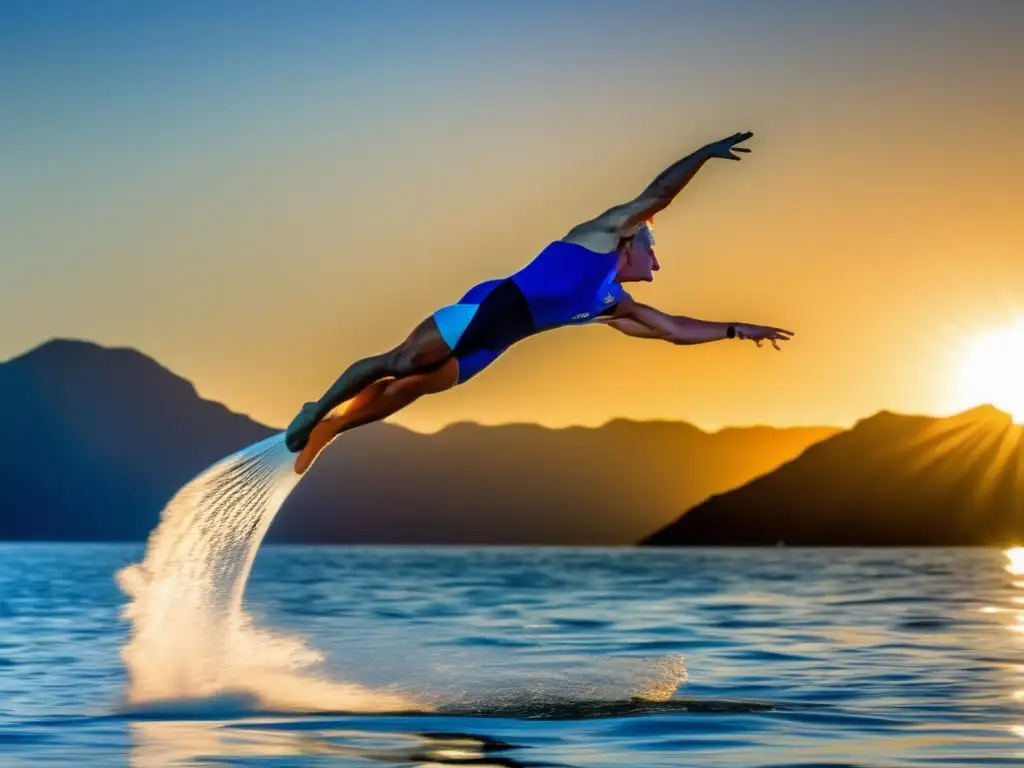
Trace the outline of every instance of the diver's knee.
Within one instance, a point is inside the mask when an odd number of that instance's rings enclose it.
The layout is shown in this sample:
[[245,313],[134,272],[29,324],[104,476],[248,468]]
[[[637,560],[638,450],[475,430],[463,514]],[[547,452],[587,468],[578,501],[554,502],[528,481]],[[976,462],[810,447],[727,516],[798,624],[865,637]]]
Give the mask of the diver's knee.
[[382,363],[383,375],[389,377],[399,377],[407,374],[410,363],[410,355],[404,344],[389,351],[382,356]]
[[416,343],[402,344],[392,353],[388,371],[395,377],[408,376],[428,370],[438,364],[437,355],[424,345]]
[[389,356],[387,367],[388,374],[394,377],[398,378],[409,375],[415,372],[417,356],[414,350],[404,344],[393,351]]

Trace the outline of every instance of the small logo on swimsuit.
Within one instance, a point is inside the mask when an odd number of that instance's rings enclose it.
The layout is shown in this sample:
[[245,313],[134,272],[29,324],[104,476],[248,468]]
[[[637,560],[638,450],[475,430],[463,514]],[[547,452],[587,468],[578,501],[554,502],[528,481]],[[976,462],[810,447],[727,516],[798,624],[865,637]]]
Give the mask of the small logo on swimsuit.
[[605,295],[603,299],[602,299],[604,304],[609,304],[614,300],[614,296],[610,293]]
[[590,312],[584,312],[573,316],[570,320],[578,320],[585,319],[589,316]]

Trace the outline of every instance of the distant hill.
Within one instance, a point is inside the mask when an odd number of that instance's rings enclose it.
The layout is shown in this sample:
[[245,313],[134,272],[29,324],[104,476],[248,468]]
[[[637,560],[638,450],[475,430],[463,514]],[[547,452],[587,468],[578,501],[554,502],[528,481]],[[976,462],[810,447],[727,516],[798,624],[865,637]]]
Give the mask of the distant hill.
[[822,441],[775,470],[736,489],[712,497],[640,542],[645,545],[747,545],[860,546],[1003,545],[1024,539],[1024,449],[1021,426],[1013,424],[1010,416],[987,405],[945,419],[881,412],[856,424],[852,429]]
[[192,385],[134,350],[105,348],[87,342],[54,340],[0,365],[0,539],[144,540],[155,524],[166,500],[198,471],[239,448],[270,435],[272,430],[220,405],[200,398]]
[[[269,540],[326,543],[628,544],[670,520],[679,510],[770,470],[838,430],[827,428],[776,429],[759,427],[707,433],[684,423],[615,421],[599,428],[548,429],[529,425],[493,427],[459,423],[429,436],[389,424],[374,424],[346,434],[327,450],[285,505],[271,529]],[[135,350],[108,348],[84,341],[54,340],[0,365],[0,539],[73,540],[145,540],[166,501],[191,477],[226,455],[277,431],[198,396],[191,384]]]

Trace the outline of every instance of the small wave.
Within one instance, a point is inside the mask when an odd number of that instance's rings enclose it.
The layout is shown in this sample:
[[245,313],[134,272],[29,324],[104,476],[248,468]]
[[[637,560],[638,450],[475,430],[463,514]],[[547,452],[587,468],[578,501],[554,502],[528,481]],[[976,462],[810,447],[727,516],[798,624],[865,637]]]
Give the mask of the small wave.
[[613,625],[611,620],[579,618],[555,618],[550,622],[554,625],[565,630],[593,630],[604,629]]
[[932,631],[930,632],[949,630],[954,626],[953,622],[947,619],[937,617],[935,618],[920,618],[908,619],[898,622],[896,626],[897,630],[914,631]]
[[0,730],[0,745],[11,746],[25,746],[43,744],[53,740],[52,736],[43,734],[26,732],[22,730],[15,731],[5,730]]
[[752,713],[778,711],[784,708],[777,704],[750,701],[671,699],[662,701],[634,698],[629,700],[607,701],[568,700],[487,706],[475,708],[439,707],[436,713],[452,716],[496,717],[520,719],[575,720],[632,717],[656,714],[689,713]]

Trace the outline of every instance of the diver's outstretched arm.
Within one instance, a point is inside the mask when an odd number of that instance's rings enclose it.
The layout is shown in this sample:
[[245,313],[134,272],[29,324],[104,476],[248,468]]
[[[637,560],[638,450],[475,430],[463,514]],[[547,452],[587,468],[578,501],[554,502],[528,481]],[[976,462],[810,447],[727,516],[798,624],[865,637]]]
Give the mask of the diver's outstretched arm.
[[733,338],[754,340],[758,347],[765,340],[769,340],[775,349],[780,349],[777,342],[788,340],[795,333],[780,328],[743,323],[706,321],[688,317],[671,315],[631,299],[627,299],[619,304],[614,315],[602,320],[617,330],[630,336],[663,340],[678,345],[691,345]]
[[[748,153],[750,149],[735,146],[753,137],[752,132],[742,132],[704,146],[670,166],[655,178],[640,195],[630,202],[613,207],[594,219],[577,226],[564,239],[579,243],[602,251],[609,250],[617,244],[619,239],[633,235],[645,221],[668,206],[701,168],[707,160],[715,158],[741,160],[735,152]],[[603,234],[604,242],[596,242]],[[595,242],[583,242],[589,239]]]

